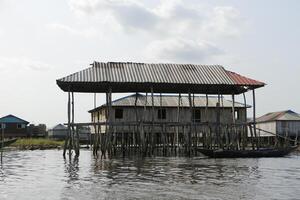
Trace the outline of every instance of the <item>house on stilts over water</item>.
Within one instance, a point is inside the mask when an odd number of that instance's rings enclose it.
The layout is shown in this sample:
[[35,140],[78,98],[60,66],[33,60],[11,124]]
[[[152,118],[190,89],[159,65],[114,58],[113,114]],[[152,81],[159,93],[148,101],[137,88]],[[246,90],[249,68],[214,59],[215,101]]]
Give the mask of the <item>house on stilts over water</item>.
[[[58,86],[64,91],[68,93],[68,136],[65,143],[64,156],[68,149],[70,154],[73,148],[77,157],[79,154],[79,148],[78,129],[82,126],[91,126],[94,131],[94,143],[93,152],[96,156],[100,150],[102,156],[111,156],[121,152],[125,155],[134,152],[143,155],[150,155],[176,153],[182,152],[189,156],[197,154],[197,147],[203,147],[210,149],[245,149],[249,143],[247,131],[250,126],[252,147],[258,144],[254,142],[256,137],[256,122],[246,123],[248,106],[245,93],[252,90],[253,98],[253,119],[256,119],[255,89],[265,86],[264,82],[257,81],[226,70],[225,68],[219,65],[166,64],[111,62],[106,63],[94,62],[91,67],[57,80]],[[91,109],[92,121],[87,123],[74,122],[74,108],[75,104],[74,93],[106,93],[106,102],[102,107]],[[136,94],[113,101],[111,93],[134,93]],[[236,95],[243,95],[244,103],[235,102]],[[230,96],[230,100],[225,100],[225,96]]]

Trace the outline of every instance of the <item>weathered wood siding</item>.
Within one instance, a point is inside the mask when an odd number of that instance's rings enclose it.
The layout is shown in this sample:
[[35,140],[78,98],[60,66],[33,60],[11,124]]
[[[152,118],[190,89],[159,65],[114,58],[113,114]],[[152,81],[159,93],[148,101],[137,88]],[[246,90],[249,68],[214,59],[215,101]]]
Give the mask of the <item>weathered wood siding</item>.
[[[276,133],[276,122],[265,122],[263,123],[257,123],[256,128],[267,131],[272,133],[274,134],[267,133],[263,131],[258,130],[258,132],[257,130],[258,136],[263,137],[274,137],[274,136]],[[250,133],[249,130],[248,133]]]
[[[152,122],[152,108],[148,106],[145,112],[143,107],[136,107],[138,108],[130,107],[112,107],[112,116],[113,122],[133,122],[137,121]],[[158,111],[160,108],[156,107],[154,109],[154,122],[177,122],[178,116],[177,117],[178,112],[177,108],[173,107],[161,108],[166,109],[166,119],[158,119]],[[202,108],[193,108],[196,110],[200,110],[201,116],[201,122],[217,122],[217,108],[207,108],[207,116],[205,108],[201,107]],[[226,124],[231,124],[233,120],[232,117],[232,112],[231,108],[220,108],[220,122]],[[192,116],[189,108],[183,107],[185,108],[180,108],[179,121],[182,122],[190,122]],[[98,111],[91,113],[92,118],[92,122],[105,122],[106,119],[105,114],[105,108]],[[246,122],[246,108],[236,108],[239,117],[240,118],[236,119],[236,123]],[[123,119],[115,119],[115,109],[123,109]],[[117,127],[114,131],[131,132],[132,130],[132,126],[131,128],[127,126],[128,127]],[[101,132],[105,132],[105,126],[101,126]],[[156,128],[155,132],[161,131],[161,128]],[[96,130],[93,128],[93,132]],[[136,112],[137,114],[137,120],[136,117]]]
[[289,137],[290,136],[294,137],[295,136],[296,136],[298,132],[299,137],[300,135],[300,121],[277,121],[276,125],[277,131],[278,134],[283,136],[287,135],[285,134],[287,133]]

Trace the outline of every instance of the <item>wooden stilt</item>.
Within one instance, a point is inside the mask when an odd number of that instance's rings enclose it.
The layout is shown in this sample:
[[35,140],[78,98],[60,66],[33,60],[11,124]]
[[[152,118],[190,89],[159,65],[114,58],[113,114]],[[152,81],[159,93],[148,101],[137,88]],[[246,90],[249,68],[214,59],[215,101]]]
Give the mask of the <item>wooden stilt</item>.
[[[243,137],[242,135],[243,141],[243,149],[246,149],[248,144],[248,138],[247,125],[243,125]],[[246,98],[245,93],[243,93],[244,105],[245,112],[244,119],[246,123],[247,121],[247,102]]]
[[232,94],[232,119],[233,131],[232,136],[233,134],[233,140],[235,148],[239,150],[240,148],[239,142],[238,140],[236,126],[235,111],[235,96],[236,95]]
[[109,105],[108,114],[109,126],[107,138],[107,147],[108,155],[111,155],[112,143],[112,136],[113,126],[113,122],[112,105],[112,90],[113,89],[109,88],[108,95],[108,107]]
[[206,146],[209,148],[207,149],[211,148],[212,144],[211,146],[211,131],[210,133],[209,129],[208,118],[209,120],[208,115],[208,106],[209,102],[208,98],[208,94],[205,95],[206,99],[205,114],[205,121],[207,125],[205,132],[207,132],[207,134],[206,139],[207,137]]
[[[76,138],[77,139],[73,139],[74,142],[75,154],[76,157],[79,157],[80,151],[80,143],[79,139],[80,141],[79,134],[79,128],[77,125],[76,130]],[[74,123],[75,125],[75,108],[74,110],[75,103],[74,96],[74,92],[72,92],[71,101],[72,99],[72,126],[73,138],[74,138],[75,130]]]
[[[136,93],[135,96],[135,100],[134,105],[135,115],[136,129],[136,133],[138,140],[138,142],[142,141],[140,140],[141,138],[141,132],[139,126],[138,114],[137,105],[138,97],[138,93]],[[139,149],[139,152],[141,152],[141,143],[139,143],[137,145]]]
[[216,128],[217,143],[220,149],[221,147],[222,149],[222,144],[220,134],[220,117],[221,119],[220,110],[220,94],[218,94],[218,101],[216,107],[217,111]]
[[154,117],[155,117],[154,114],[155,116],[154,109],[154,102],[153,87],[151,87],[150,91],[151,89],[151,123],[152,121],[151,130],[152,146],[152,156],[154,153],[155,146],[154,141]]
[[[70,131],[69,132],[70,118],[70,93],[69,91],[68,93],[68,97],[67,108],[68,124],[68,132],[65,138],[65,140],[63,152],[63,157],[65,158],[66,151],[69,147]],[[70,89],[68,90],[70,91]]]
[[256,148],[259,149],[259,138],[257,137],[256,122],[256,102],[255,93],[255,89],[252,90],[253,102],[253,127],[254,135],[256,142]]
[[[178,99],[177,114],[177,123],[180,123],[180,115],[181,99],[181,93],[179,93]],[[176,140],[175,138],[176,142],[175,149],[175,153],[178,153],[179,147],[179,126],[176,126]]]
[[193,114],[192,101],[191,97],[191,93],[189,90],[188,97],[189,101],[190,115],[190,124],[188,134],[188,155],[191,156],[191,140],[192,130]]

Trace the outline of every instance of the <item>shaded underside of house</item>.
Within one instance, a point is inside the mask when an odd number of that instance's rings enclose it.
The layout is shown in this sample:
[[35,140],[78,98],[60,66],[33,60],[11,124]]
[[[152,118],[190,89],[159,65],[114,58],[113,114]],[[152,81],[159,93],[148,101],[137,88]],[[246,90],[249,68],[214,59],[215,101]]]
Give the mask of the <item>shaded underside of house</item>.
[[[152,105],[155,107],[172,108],[176,108],[180,105],[181,108],[185,107],[186,108],[190,108],[188,96],[181,96],[180,103],[178,103],[178,96],[174,95],[153,95],[153,105],[152,103],[152,99],[151,95],[145,95],[138,93],[118,99],[112,101],[112,107],[136,107],[134,106],[141,107],[152,107]],[[220,100],[216,97],[209,96],[207,99],[205,96],[192,96],[192,104],[194,108],[206,107],[211,108],[216,108],[219,101]],[[232,108],[232,101],[221,98],[220,101],[220,107],[227,108]],[[246,105],[235,101],[234,106],[236,108],[249,108],[252,106]],[[98,107],[89,111],[90,113],[106,107],[106,103]]]
[[184,93],[215,94],[240,94],[249,90],[259,88],[265,85],[263,82],[257,81],[227,70],[223,66],[217,65],[205,65],[183,64],[164,64],[120,62],[110,62],[106,63],[100,62],[94,62],[91,67],[57,80],[58,86],[64,91],[69,92],[104,93],[111,91],[116,93],[131,92],[151,92],[151,88],[156,93]]

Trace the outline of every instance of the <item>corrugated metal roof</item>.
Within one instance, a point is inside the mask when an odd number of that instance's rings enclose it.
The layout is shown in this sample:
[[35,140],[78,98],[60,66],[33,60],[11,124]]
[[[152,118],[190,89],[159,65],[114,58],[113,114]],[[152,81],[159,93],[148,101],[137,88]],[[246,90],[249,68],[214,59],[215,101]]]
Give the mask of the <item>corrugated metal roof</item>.
[[30,123],[26,121],[13,115],[8,115],[6,116],[5,116],[1,118],[0,119],[0,123],[18,123],[22,124],[26,124]]
[[246,77],[236,73],[235,72],[227,71],[227,73],[230,77],[237,85],[252,86],[260,85],[264,86],[265,84],[265,83],[249,78]]
[[117,63],[111,62],[105,63],[99,62],[95,62],[92,67],[70,75],[58,80],[64,82],[121,82],[128,83],[126,82],[139,83],[174,83],[197,84],[234,84],[234,83],[227,74],[225,70],[222,66],[218,65],[202,65],[168,64],[158,64],[136,63]]
[[190,91],[196,93],[206,93],[211,94],[226,93],[230,94],[235,93],[241,93],[248,89],[239,86],[245,86],[262,87],[264,84],[245,77],[243,79],[239,78],[239,82],[237,84],[237,77],[228,72],[221,65],[203,65],[181,64],[142,63],[110,62],[106,63],[100,62],[94,62],[92,67],[86,69],[57,80],[57,83],[61,89],[65,91],[82,92],[107,92],[109,87],[112,88],[113,92],[148,92],[151,85],[156,92],[166,92],[173,93]]
[[59,125],[56,125],[49,130],[67,130],[68,128],[62,124],[57,124]]
[[[178,96],[174,95],[162,95],[162,98],[160,98],[160,95],[154,95],[153,97],[154,101],[154,105],[155,107],[159,107],[161,102],[162,107],[177,107],[178,105]],[[136,94],[135,94],[128,96],[112,101],[112,106],[115,107],[131,107],[135,106]],[[151,107],[152,105],[152,100],[151,95],[147,95],[138,94],[137,97],[137,106],[139,107],[143,107],[147,100],[147,102],[146,106]],[[206,107],[206,97],[204,96],[194,96],[194,107]],[[208,101],[208,107],[216,107],[217,101],[218,103],[218,98],[209,96]],[[221,98],[220,102],[220,106],[226,107],[227,108],[231,108],[232,106],[232,101],[223,98],[223,102]],[[189,101],[188,96],[181,96],[181,107],[185,107],[189,108]],[[240,108],[245,107],[245,105],[241,103],[235,102],[235,107]],[[106,106],[106,104],[103,105],[88,112],[90,112],[94,111]],[[251,106],[247,105],[248,109]]]
[[260,123],[263,122],[280,121],[300,121],[300,115],[290,110],[287,110],[285,111],[274,112],[268,113],[256,119],[256,122]]

